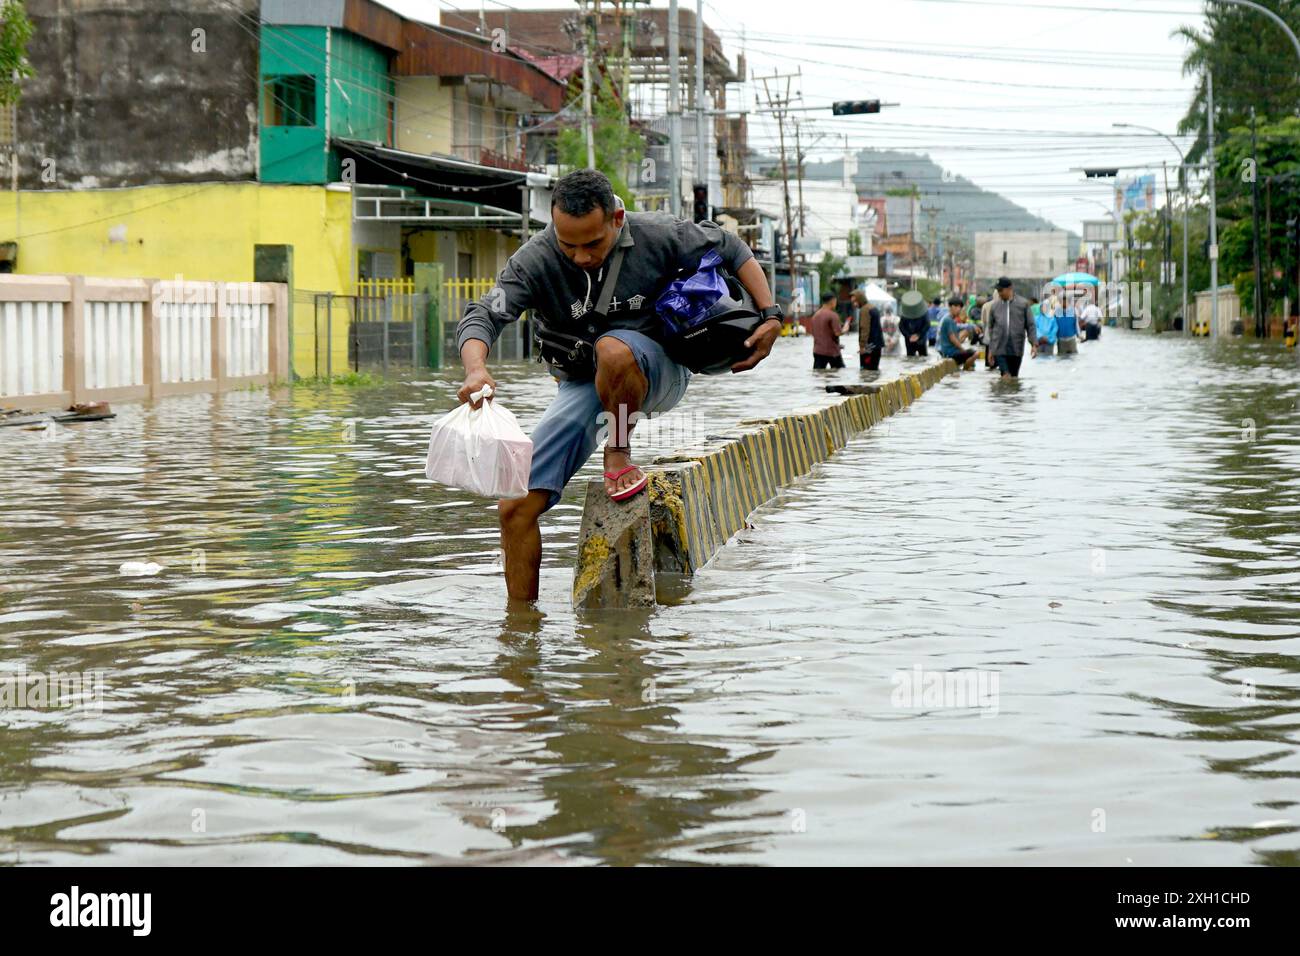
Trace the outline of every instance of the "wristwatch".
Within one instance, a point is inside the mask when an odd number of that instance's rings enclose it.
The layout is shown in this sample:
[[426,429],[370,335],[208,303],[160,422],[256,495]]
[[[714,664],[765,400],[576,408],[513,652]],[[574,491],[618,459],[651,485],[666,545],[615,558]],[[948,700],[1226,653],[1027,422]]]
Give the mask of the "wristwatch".
[[765,321],[775,318],[784,321],[784,312],[778,304],[775,304],[759,311],[759,317]]

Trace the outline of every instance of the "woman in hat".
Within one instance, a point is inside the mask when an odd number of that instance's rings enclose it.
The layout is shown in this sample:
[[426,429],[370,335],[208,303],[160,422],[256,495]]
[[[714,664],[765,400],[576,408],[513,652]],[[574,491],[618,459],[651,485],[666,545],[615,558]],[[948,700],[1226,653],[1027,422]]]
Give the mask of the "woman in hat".
[[924,296],[918,290],[909,290],[904,292],[900,300],[900,321],[899,325],[908,356],[924,356],[928,355],[927,346],[930,323],[928,309]]

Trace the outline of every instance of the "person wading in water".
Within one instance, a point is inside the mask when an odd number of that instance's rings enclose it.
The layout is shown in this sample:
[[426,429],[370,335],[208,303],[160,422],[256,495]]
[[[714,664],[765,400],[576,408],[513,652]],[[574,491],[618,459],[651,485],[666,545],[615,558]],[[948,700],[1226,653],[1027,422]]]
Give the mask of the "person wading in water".
[[499,390],[486,365],[487,352],[504,327],[529,309],[542,354],[559,383],[558,393],[532,432],[533,455],[527,496],[498,502],[507,591],[513,601],[533,601],[537,598],[541,555],[540,516],[559,501],[563,488],[596,449],[601,420],[619,422],[605,449],[605,486],[610,497],[620,501],[644,490],[647,475],[633,463],[628,440],[636,415],[669,411],[683,398],[691,373],[668,357],[660,340],[663,325],[653,306],[669,281],[683,269],[694,271],[705,254],[715,249],[728,269],[749,293],[763,321],[744,343],[750,354],[732,366],[733,373],[752,369],[769,354],[782,325],[782,311],[774,302],[763,270],[743,241],[710,222],[695,223],[660,213],[627,213],[616,199],[608,179],[597,170],[581,169],[560,178],[552,195],[552,222],[509,257],[495,287],[481,300],[467,305],[456,336],[466,378],[457,395],[462,403],[485,385]]

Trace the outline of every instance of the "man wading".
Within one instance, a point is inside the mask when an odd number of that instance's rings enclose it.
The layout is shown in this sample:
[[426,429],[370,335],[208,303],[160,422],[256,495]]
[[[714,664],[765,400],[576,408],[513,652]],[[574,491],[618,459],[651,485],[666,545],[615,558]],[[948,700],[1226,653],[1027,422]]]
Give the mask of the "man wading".
[[458,328],[458,346],[466,375],[457,397],[463,402],[486,384],[498,389],[485,364],[488,350],[505,326],[530,309],[544,358],[559,381],[558,394],[532,432],[533,455],[527,496],[498,502],[508,595],[514,600],[536,600],[542,547],[538,517],[559,501],[564,486],[594,452],[602,419],[618,423],[605,447],[605,492],[620,501],[645,487],[645,475],[632,461],[628,442],[634,415],[666,412],[682,400],[691,372],[669,359],[659,341],[661,322],[654,309],[655,301],[680,269],[695,270],[704,254],[716,249],[728,269],[751,295],[763,321],[744,342],[750,356],[732,366],[733,373],[751,369],[768,355],[781,327],[781,310],[775,306],[763,271],[744,242],[713,224],[697,224],[657,213],[626,213],[616,200],[607,177],[592,169],[570,172],[557,183],[552,200],[552,223],[511,255],[493,290],[481,301],[468,304]]
[[1029,302],[1021,296],[1015,295],[1012,280],[1003,276],[996,282],[997,296],[991,302],[987,330],[990,351],[995,360],[1003,378],[1018,376],[1027,340],[1029,344],[1031,356],[1036,355],[1036,329]]

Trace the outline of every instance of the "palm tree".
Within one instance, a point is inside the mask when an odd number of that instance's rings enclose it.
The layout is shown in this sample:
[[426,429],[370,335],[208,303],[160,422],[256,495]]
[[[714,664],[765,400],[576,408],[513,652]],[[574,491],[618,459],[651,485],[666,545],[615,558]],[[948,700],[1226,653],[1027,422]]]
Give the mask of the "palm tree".
[[[1242,7],[1210,2],[1206,4],[1205,30],[1189,25],[1180,26],[1170,34],[1189,44],[1182,65],[1183,75],[1197,77],[1196,91],[1177,130],[1182,134],[1193,133],[1197,137],[1186,155],[1189,163],[1199,162],[1206,152],[1206,70],[1212,70],[1215,80],[1215,125],[1224,131],[1248,124],[1252,105],[1261,117],[1279,117],[1294,112],[1300,104],[1300,83],[1297,78],[1294,50],[1285,34],[1255,11]],[[1300,0],[1256,0],[1276,12],[1295,29],[1300,29]]]

